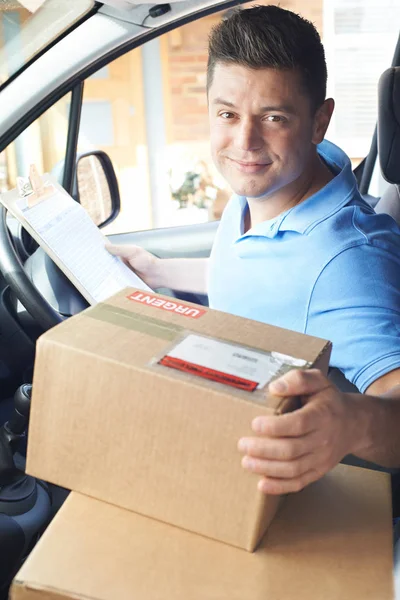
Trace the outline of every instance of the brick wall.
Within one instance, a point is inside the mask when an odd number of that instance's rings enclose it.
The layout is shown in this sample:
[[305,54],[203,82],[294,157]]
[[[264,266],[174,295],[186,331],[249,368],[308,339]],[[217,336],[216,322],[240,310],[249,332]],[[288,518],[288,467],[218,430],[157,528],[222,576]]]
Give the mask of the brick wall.
[[[208,35],[212,26],[220,20],[220,15],[213,15],[182,27],[174,32],[167,34],[166,55],[169,86],[170,124],[169,122],[170,142],[201,141],[208,139],[207,105],[205,91]],[[322,0],[308,0],[306,4],[303,0],[282,0],[280,6],[297,12],[314,23],[322,35]],[[258,0],[257,4],[271,4],[267,1]]]
[[170,130],[173,141],[199,140],[208,138],[207,107],[205,91],[208,35],[211,27],[220,20],[218,16],[212,16],[180,28],[168,36],[168,60],[171,112],[171,119]]

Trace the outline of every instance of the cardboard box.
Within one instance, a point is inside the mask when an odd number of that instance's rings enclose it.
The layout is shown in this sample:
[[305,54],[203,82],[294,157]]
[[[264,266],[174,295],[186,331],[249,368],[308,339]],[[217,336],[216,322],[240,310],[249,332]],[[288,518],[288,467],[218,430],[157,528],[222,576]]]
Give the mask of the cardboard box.
[[105,303],[98,304],[47,332],[38,341],[29,432],[27,471],[32,475],[65,487],[183,528],[250,550],[255,548],[275,513],[280,499],[267,497],[256,490],[257,475],[243,471],[237,446],[239,437],[252,434],[250,425],[254,417],[282,409],[281,400],[267,396],[267,380],[297,365],[306,368],[313,365],[327,371],[331,344],[321,340],[195,305],[184,304],[167,297],[126,290]]
[[72,493],[16,577],[11,594],[13,600],[261,600],[393,600],[390,480],[386,474],[340,465],[319,482],[288,498],[271,525],[258,550],[253,554],[179,529],[87,497]]

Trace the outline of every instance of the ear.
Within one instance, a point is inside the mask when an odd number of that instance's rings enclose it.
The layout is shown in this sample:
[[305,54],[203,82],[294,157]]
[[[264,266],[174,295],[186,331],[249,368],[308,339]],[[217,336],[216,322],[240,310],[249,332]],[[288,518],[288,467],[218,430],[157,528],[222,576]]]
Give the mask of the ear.
[[324,102],[317,110],[314,117],[313,134],[312,141],[314,144],[318,144],[322,142],[329,125],[334,108],[334,100],[331,98],[327,98]]

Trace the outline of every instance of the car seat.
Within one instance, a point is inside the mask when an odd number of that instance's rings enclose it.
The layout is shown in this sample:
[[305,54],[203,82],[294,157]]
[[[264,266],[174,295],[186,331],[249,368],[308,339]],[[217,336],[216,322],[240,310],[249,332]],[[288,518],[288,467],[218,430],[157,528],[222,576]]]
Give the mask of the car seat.
[[391,67],[381,75],[378,87],[378,125],[377,129],[378,139],[378,153],[381,171],[385,180],[392,184],[384,193],[375,206],[375,212],[389,214],[400,226],[400,67]]

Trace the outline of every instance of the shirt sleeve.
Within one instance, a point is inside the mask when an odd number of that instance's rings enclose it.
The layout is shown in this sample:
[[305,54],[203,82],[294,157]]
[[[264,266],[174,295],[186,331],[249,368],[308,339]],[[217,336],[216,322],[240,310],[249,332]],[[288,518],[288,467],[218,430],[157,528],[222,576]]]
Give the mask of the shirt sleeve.
[[400,368],[400,256],[385,247],[379,247],[366,243],[346,249],[329,261],[322,270],[315,284],[310,297],[305,333],[330,340],[332,344],[331,366],[340,369],[346,377],[351,382],[362,392],[378,378],[395,369]]

